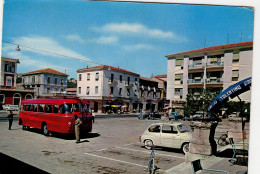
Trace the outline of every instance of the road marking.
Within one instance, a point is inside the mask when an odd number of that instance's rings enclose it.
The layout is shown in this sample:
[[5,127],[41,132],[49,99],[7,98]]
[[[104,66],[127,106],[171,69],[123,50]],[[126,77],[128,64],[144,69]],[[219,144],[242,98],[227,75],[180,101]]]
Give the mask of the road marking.
[[102,156],[100,156],[88,153],[86,153],[84,154],[92,156],[105,159],[114,161],[124,163],[133,165],[146,168],[148,167],[143,165],[133,163],[120,160],[115,159]]
[[103,151],[108,149],[106,148],[105,149],[95,150],[98,152],[99,151]]
[[[131,151],[141,152],[150,154],[151,152],[139,150],[136,150],[127,148],[119,147],[114,147],[117,148]],[[176,158],[185,159],[185,157],[182,157],[170,155],[157,153],[155,154],[161,156],[166,156]]]

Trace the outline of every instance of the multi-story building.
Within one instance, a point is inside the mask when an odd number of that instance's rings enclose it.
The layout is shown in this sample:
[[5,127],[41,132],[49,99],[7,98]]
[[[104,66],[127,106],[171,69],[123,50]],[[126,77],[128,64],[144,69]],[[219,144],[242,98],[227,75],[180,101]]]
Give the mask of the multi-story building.
[[1,77],[0,81],[1,85],[0,90],[0,104],[3,105],[19,105],[22,100],[25,99],[30,99],[34,97],[34,91],[32,90],[26,90],[18,88],[17,88],[16,84],[17,72],[17,64],[20,63],[18,59],[7,58],[5,57],[1,57],[0,69],[1,73],[0,77]]
[[166,99],[167,87],[167,74],[163,74],[165,75],[158,75],[151,77],[151,79],[157,81],[158,83],[158,89],[159,89],[161,93],[161,97],[162,98],[158,99],[158,109],[159,111],[163,111],[163,108],[169,105],[169,101]]
[[107,112],[112,110],[115,112],[119,110],[124,111],[130,111],[137,110],[138,104],[139,82],[139,74],[134,73],[126,70],[105,65],[100,65],[102,66],[89,67],[77,70],[77,96],[90,102],[91,106],[95,112]]
[[35,91],[35,95],[38,97],[49,96],[53,96],[61,94],[66,94],[67,88],[67,79],[68,75],[52,69],[50,68],[45,68],[47,69],[42,69],[22,74],[22,86],[26,89],[34,89]]
[[[240,43],[230,44],[203,48],[169,55],[165,56],[168,58],[167,77],[167,97],[170,101],[170,105],[178,111],[183,111],[183,105],[186,99],[186,95],[189,93],[194,93],[202,91],[202,89],[206,89],[208,91],[216,91],[220,92],[228,87],[233,84],[248,77],[251,77],[252,73],[253,42],[244,42]],[[250,90],[247,92],[240,95],[240,96],[243,101],[250,102],[251,96]]]

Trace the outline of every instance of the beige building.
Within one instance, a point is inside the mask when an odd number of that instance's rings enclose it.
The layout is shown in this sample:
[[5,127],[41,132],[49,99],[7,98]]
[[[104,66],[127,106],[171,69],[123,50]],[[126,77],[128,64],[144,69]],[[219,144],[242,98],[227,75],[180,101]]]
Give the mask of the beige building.
[[77,70],[77,96],[81,98],[89,101],[94,112],[115,112],[119,111],[132,112],[133,110],[137,110],[138,106],[139,81],[139,74],[134,73],[123,69],[105,65],[100,65],[102,66],[89,67]]
[[[186,99],[186,95],[189,93],[194,93],[202,91],[202,89],[206,89],[208,91],[216,91],[220,92],[227,88],[231,85],[252,75],[253,42],[242,42],[240,43],[230,44],[210,47],[173,54],[166,56],[168,60],[167,75],[167,99],[170,100],[170,105],[177,111],[183,112],[183,105]],[[243,101],[250,102],[251,98],[251,92],[249,91],[239,95]]]

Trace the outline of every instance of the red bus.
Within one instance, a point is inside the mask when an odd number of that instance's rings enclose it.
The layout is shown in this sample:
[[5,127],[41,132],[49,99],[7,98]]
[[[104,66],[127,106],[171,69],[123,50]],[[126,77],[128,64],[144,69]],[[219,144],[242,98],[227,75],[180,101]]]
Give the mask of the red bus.
[[91,114],[91,111],[89,103],[87,101],[78,99],[31,99],[29,100],[23,100],[21,103],[21,109],[19,113],[19,125],[22,125],[24,130],[30,127],[41,129],[44,135],[49,135],[50,131],[54,132],[63,133],[74,133],[75,129],[74,128],[75,122],[74,115],[76,115],[80,118],[82,122],[81,128],[81,133],[86,133],[92,131],[93,118]]

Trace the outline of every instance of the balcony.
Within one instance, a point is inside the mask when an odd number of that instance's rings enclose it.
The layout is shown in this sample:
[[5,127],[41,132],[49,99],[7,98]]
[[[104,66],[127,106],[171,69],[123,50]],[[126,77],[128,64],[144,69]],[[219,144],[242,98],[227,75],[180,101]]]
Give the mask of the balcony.
[[224,67],[224,63],[222,62],[212,62],[208,64],[207,65],[207,72],[219,71],[223,71]]
[[203,82],[204,81],[200,78],[196,78],[198,79],[195,78],[193,79],[188,79],[188,84],[202,84]]
[[207,78],[206,81],[206,87],[223,87],[223,79],[221,78],[213,77],[209,77],[211,78]]
[[220,67],[218,66],[223,67],[224,65],[224,63],[222,62],[210,62],[212,63],[208,63],[207,66],[208,67]]
[[189,66],[188,64],[188,69],[189,73],[195,72],[193,73],[199,72],[203,72],[204,70],[204,65],[202,64],[190,64]]
[[125,82],[125,86],[126,88],[130,88],[134,86],[132,83]]
[[119,83],[115,80],[113,80],[110,79],[109,78],[108,83],[110,86],[114,86],[118,84]]

